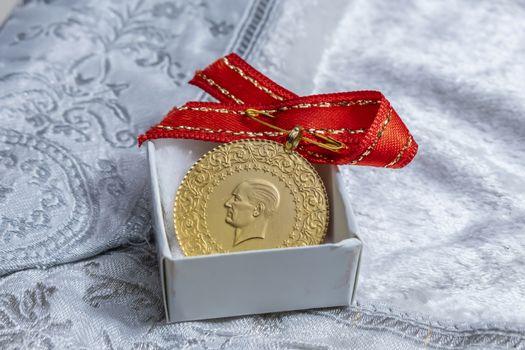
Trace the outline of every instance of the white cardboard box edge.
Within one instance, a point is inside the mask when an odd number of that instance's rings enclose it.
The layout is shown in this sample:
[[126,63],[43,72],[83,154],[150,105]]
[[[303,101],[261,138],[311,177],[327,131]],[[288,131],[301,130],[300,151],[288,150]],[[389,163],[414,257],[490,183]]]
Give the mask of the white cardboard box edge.
[[[356,234],[357,228],[349,199],[341,188],[342,179],[335,166],[330,170],[334,182],[327,185],[327,190],[336,194],[338,198],[331,198],[334,206],[343,212],[346,222],[337,224],[346,226],[350,236],[335,243],[327,243],[316,246],[243,252],[193,257],[173,258],[167,238],[160,198],[160,192],[155,155],[155,142],[147,142],[147,149],[152,193],[154,230],[158,253],[164,305],[167,321],[174,322],[272,312],[345,305],[351,304],[354,298],[358,278],[362,244]],[[269,274],[268,264],[278,268],[277,260],[287,267],[295,266],[293,273],[288,273],[286,269],[275,269]],[[282,287],[288,281],[293,281],[285,291]],[[210,276],[218,275],[222,275],[219,279],[211,280]],[[243,265],[243,269],[237,269],[238,261]],[[253,286],[255,282],[261,282],[258,289]],[[244,268],[245,264],[251,266],[251,270]],[[310,270],[318,268],[317,275]],[[230,282],[224,284],[224,278]],[[253,274],[257,275],[254,281]],[[216,299],[220,300],[214,305]]]

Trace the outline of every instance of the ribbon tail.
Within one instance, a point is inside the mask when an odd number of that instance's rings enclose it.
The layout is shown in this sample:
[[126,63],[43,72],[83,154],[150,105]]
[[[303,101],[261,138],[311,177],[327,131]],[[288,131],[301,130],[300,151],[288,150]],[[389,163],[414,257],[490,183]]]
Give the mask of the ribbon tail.
[[258,71],[237,55],[232,53],[215,61],[203,70],[197,71],[190,83],[202,89],[222,103],[245,104],[260,104],[262,105],[276,103],[286,100],[300,97],[274,82]]

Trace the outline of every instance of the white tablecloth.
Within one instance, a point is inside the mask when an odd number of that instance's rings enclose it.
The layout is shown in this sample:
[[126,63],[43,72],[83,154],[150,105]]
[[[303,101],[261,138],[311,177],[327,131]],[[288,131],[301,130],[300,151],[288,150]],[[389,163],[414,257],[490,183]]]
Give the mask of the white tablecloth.
[[[208,1],[43,0],[26,2],[16,10],[0,31],[0,348],[52,349],[283,348],[302,349],[525,348],[525,127],[522,119],[525,114],[525,6],[518,2],[432,2],[228,0]],[[234,50],[278,82],[300,94],[352,90],[377,89],[385,93],[420,144],[420,152],[408,168],[395,170],[350,167],[344,169],[365,246],[356,306],[165,325],[154,244],[151,239],[149,194],[145,153],[136,146],[136,136],[161,118],[171,107],[202,95],[186,83],[193,71]]]

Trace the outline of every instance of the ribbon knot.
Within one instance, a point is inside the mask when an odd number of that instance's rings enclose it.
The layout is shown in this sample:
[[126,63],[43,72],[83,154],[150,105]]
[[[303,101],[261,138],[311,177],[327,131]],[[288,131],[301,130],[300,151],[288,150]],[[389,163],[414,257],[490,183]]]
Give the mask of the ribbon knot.
[[397,168],[407,165],[415,156],[418,146],[399,116],[382,93],[375,91],[364,91],[323,94],[300,97],[272,81],[235,54],[230,54],[213,63],[202,71],[197,71],[190,83],[199,87],[215,98],[220,102],[189,102],[180,107],[172,109],[161,122],[139,137],[139,144],[151,139],[164,138],[186,138],[206,141],[225,142],[250,138],[267,139],[284,143],[290,130],[299,125],[305,134],[304,139],[314,142],[302,142],[295,150],[311,162],[326,164],[345,164]]

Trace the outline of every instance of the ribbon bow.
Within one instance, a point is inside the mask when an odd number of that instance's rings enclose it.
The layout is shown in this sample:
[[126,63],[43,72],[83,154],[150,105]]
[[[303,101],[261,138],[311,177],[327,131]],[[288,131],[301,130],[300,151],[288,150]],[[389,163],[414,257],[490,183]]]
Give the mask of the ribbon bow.
[[197,71],[190,83],[199,87],[216,98],[220,102],[189,102],[170,111],[161,122],[139,137],[139,145],[147,140],[161,138],[186,138],[206,141],[225,142],[249,138],[266,139],[284,143],[290,131],[297,127],[302,129],[304,142],[300,142],[296,150],[312,163],[362,165],[395,168],[406,166],[414,158],[418,147],[405,125],[383,94],[377,91],[361,91],[314,95],[301,97],[275,83],[235,54],[230,54],[213,63],[202,71]]

